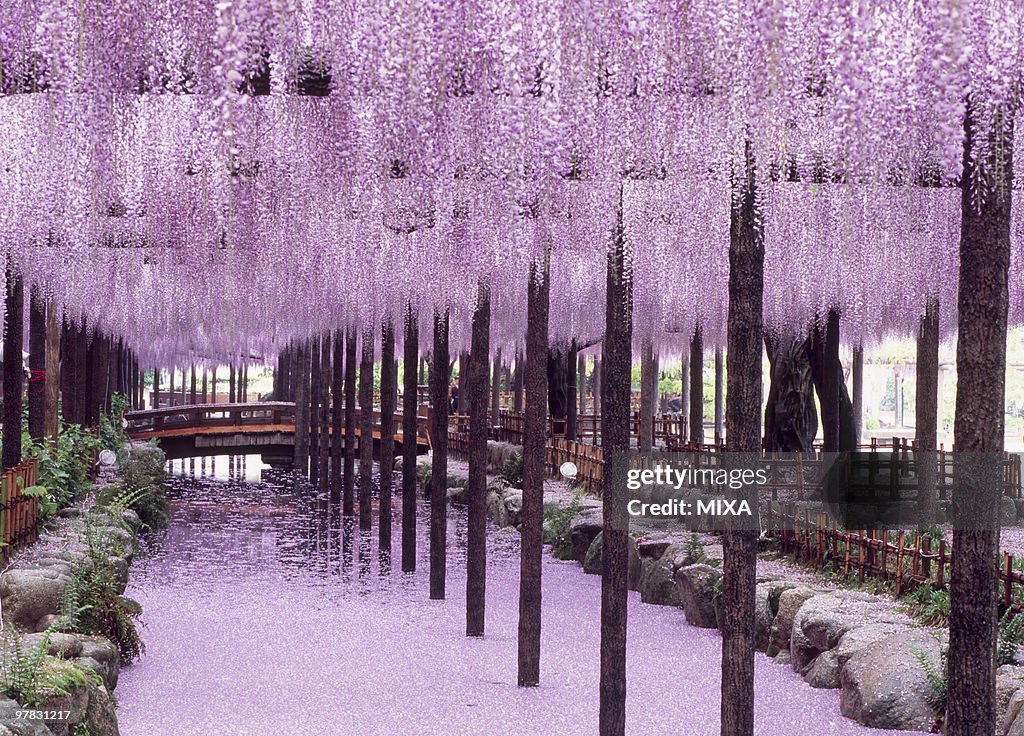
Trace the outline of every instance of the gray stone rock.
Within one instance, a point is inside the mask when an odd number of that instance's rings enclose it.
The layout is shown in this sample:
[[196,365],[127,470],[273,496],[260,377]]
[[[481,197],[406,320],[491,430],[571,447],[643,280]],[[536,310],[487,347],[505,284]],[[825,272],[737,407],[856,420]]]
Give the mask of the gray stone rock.
[[36,647],[46,638],[48,639],[47,654],[65,659],[73,659],[81,655],[83,647],[81,640],[76,635],[58,632],[50,632],[49,634],[41,633],[26,634],[20,637],[21,648],[27,651]]
[[70,578],[56,570],[49,568],[14,568],[0,575],[0,598],[3,602],[3,622],[34,631],[38,621],[46,615],[58,612],[63,591]]
[[508,514],[504,502],[503,496],[494,490],[488,491],[486,503],[488,516],[497,526],[502,527],[509,526]]
[[1000,499],[1000,523],[1007,526],[1014,525],[1017,520],[1017,508],[1014,499],[1004,495]]
[[116,646],[108,640],[102,637],[97,637],[82,640],[82,650],[79,662],[86,660],[96,663],[102,668],[102,672],[97,670],[103,679],[108,691],[112,692],[116,687],[119,678],[120,668],[120,655]]
[[790,654],[788,649],[779,651],[771,660],[774,664],[785,665],[790,665]]
[[514,526],[518,527],[520,522],[523,504],[523,497],[522,490],[511,488],[504,494],[504,503],[510,524]]
[[1020,736],[1024,736],[1024,719],[1020,716],[1022,707],[1024,704],[1024,689],[1017,689],[1012,692],[1005,710],[997,720],[997,724],[1001,724],[1002,730],[997,733],[1013,734],[1015,733]]
[[53,736],[53,732],[42,722],[23,719],[18,719],[16,713],[25,708],[13,699],[0,697],[0,736]]
[[718,594],[718,586],[722,575],[717,569],[705,564],[696,564],[677,569],[674,575],[680,595],[680,602],[689,623],[702,628],[713,628],[717,626],[715,611],[715,599]]
[[670,540],[658,539],[645,539],[639,541],[636,546],[639,554],[641,558],[649,558],[657,560],[661,559],[671,545]]
[[448,487],[446,493],[448,502],[457,505],[466,505],[468,502],[467,491],[469,490],[465,487],[459,486]]
[[927,657],[937,669],[939,665],[939,640],[926,629],[902,631],[863,647],[853,654],[840,669],[841,692],[840,703],[842,714],[870,727],[903,730],[929,731],[937,720],[931,704],[933,694],[924,669],[919,660],[919,656]]
[[88,703],[84,718],[84,724],[87,728],[90,736],[119,736],[118,723],[113,700],[106,688],[102,685],[90,687],[88,693]]
[[583,563],[584,573],[601,575],[603,540],[603,532],[600,532],[594,539],[587,551]]
[[780,651],[790,651],[790,641],[794,617],[801,606],[814,595],[815,591],[810,588],[801,586],[783,591],[779,596],[778,609],[772,624],[767,651],[768,656],[776,656]]
[[[1013,723],[1017,718],[1024,696],[1024,667],[1013,665],[1003,665],[998,668],[996,675],[996,701],[997,723],[1001,725],[1004,732],[1008,731]],[[1021,697],[1017,697],[1019,692]]]
[[766,583],[760,583],[756,585],[755,596],[755,650],[760,651],[766,651],[769,645],[771,629],[774,617],[771,609],[770,600],[771,585]]
[[679,587],[674,580],[674,571],[671,562],[659,559],[646,558],[641,556],[641,572],[638,586],[642,602],[658,605],[682,606],[682,595]]
[[821,689],[834,689],[840,687],[840,681],[838,661],[838,657],[834,650],[829,650],[820,654],[811,664],[804,675],[805,681],[813,687]]
[[590,511],[583,511],[570,522],[569,536],[574,558],[578,561],[583,561],[594,539],[603,530],[603,516],[597,509]]

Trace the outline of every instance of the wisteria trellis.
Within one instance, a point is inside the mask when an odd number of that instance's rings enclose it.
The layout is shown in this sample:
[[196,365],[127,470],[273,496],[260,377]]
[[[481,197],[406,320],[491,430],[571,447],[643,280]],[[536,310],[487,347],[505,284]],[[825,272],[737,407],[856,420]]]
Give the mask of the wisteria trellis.
[[[245,352],[271,356],[291,337],[402,312],[408,302],[427,312],[439,301],[451,306],[454,345],[466,344],[478,279],[493,282],[493,347],[522,339],[528,264],[551,240],[552,337],[595,336],[603,330],[604,257],[618,206],[622,206],[636,283],[636,339],[651,337],[673,351],[699,321],[707,343],[724,342],[731,173],[748,141],[758,162],[759,196],[766,227],[766,321],[778,329],[802,327],[832,306],[841,310],[846,338],[869,343],[891,332],[911,333],[931,295],[951,318],[955,304],[963,116],[967,98],[989,128],[1020,98],[1024,12],[1015,0],[759,0],[492,0],[368,3],[351,0],[156,0],[6,0],[0,7],[0,247],[49,297],[127,340],[145,363],[227,358]],[[1024,322],[1024,213],[1015,205],[1011,321]],[[327,96],[307,96],[309,78],[330,84]]]

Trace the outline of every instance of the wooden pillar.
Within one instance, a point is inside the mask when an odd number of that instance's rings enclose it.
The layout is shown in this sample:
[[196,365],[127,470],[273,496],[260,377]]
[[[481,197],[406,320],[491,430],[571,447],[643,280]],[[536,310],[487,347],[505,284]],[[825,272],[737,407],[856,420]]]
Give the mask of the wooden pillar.
[[724,371],[723,352],[721,346],[716,346],[714,356],[715,364],[715,403],[714,407],[715,417],[715,434],[714,441],[716,445],[720,445],[724,437]]
[[466,375],[469,361],[469,353],[464,351],[459,354],[459,387],[458,398],[456,404],[456,410],[459,415],[466,416],[468,409],[467,396],[464,377]]
[[575,441],[578,437],[578,424],[579,406],[577,392],[578,348],[575,339],[569,342],[566,364],[566,388],[567,402],[566,435],[568,440]]
[[[236,370],[234,362],[230,362],[229,365],[229,403],[237,403],[236,384]],[[306,349],[307,353],[307,357],[311,358],[311,350],[308,345]]]
[[374,344],[375,331],[372,325],[363,327],[361,359],[359,369],[359,400],[360,410],[359,433],[359,528],[365,530],[372,529],[372,472],[373,450],[373,374],[375,353]]
[[331,386],[331,426],[330,449],[330,498],[332,506],[338,506],[341,502],[342,479],[343,431],[345,376],[344,370],[345,342],[343,329],[336,329],[333,334]]
[[577,376],[578,374],[578,410],[580,415],[585,415],[587,412],[587,363],[586,358],[581,352],[578,356]]
[[692,441],[692,436],[689,418],[690,408],[690,358],[688,353],[686,351],[681,357],[681,393],[680,412],[681,418],[686,419],[686,430],[684,434],[686,440]]
[[930,299],[920,322],[917,345],[915,421],[917,449],[915,453],[917,461],[918,491],[918,518],[919,528],[924,529],[934,526],[935,520],[937,461],[938,383],[939,377],[939,307],[937,299]]
[[295,442],[294,465],[298,472],[308,477],[309,469],[309,426],[310,352],[308,339],[297,343],[294,356],[295,429]]
[[33,285],[30,290],[29,309],[29,373],[27,390],[28,396],[28,434],[35,443],[41,441],[45,433],[46,387],[47,383],[46,368],[46,314],[45,303],[39,291],[38,285]]
[[521,547],[518,646],[518,686],[539,686],[540,675],[541,615],[541,590],[543,535],[543,483],[546,476],[546,457],[548,398],[547,366],[549,346],[550,252],[546,250],[543,261],[535,261],[531,264],[528,282],[526,352],[524,375],[526,395],[523,455],[523,496],[520,527]]
[[653,344],[650,338],[644,338],[641,349],[640,406],[638,436],[638,452],[646,454],[650,454],[653,448],[654,437],[653,432],[653,399],[652,392],[655,374]]
[[197,384],[196,367],[193,362],[190,367],[190,380],[189,399],[189,403],[193,405],[197,404]]
[[[320,415],[319,425],[320,434],[318,460],[319,466],[318,474],[320,490],[326,490],[328,486],[331,433],[331,424],[330,391],[332,379],[331,352],[332,341],[330,332],[325,332],[321,338],[320,354],[321,360],[317,368],[320,373],[320,389],[318,402]],[[243,402],[247,401],[247,391],[246,387],[248,371],[248,362],[243,367]]]
[[603,404],[602,395],[602,362],[600,356],[595,356],[592,378],[593,413],[597,416],[601,417]]
[[485,628],[486,573],[487,480],[486,476],[488,455],[487,448],[488,431],[487,424],[489,385],[488,387],[490,322],[490,294],[488,285],[480,283],[478,287],[477,303],[472,318],[470,359],[463,389],[467,394],[469,409],[468,496],[466,626],[466,636],[483,636]]
[[419,350],[417,320],[410,303],[407,308],[405,323],[404,349],[403,444],[402,471],[403,475],[402,506],[402,572],[413,572],[416,568],[416,534],[417,476],[416,472],[418,425],[417,419],[418,407],[418,391],[416,371]]
[[321,384],[322,380],[321,361],[321,343],[319,338],[314,337],[309,341],[310,351],[310,360],[309,413],[308,417],[310,445],[310,481],[315,485],[319,485],[319,478],[320,464],[319,460],[321,435],[320,431],[321,413]]
[[9,261],[6,271],[6,313],[4,322],[3,361],[2,470],[6,470],[15,466],[21,461],[22,453],[23,336],[23,323],[24,295],[22,278]]
[[626,652],[629,546],[624,454],[630,448],[632,340],[632,280],[628,265],[627,243],[622,226],[621,193],[616,224],[607,259],[606,284],[605,331],[602,351],[602,444],[605,455],[605,483],[603,498],[600,673],[599,692],[599,736],[623,736],[625,732],[626,678]]
[[852,400],[855,428],[855,440],[857,445],[863,444],[863,347],[859,345],[853,349],[853,357],[851,373],[852,389]]
[[446,307],[443,312],[438,308],[434,312],[433,348],[430,374],[432,467],[430,487],[431,503],[429,547],[430,560],[429,583],[429,598],[434,599],[445,599],[447,526],[447,460],[449,405],[449,313]]
[[490,426],[497,427],[500,425],[500,397],[502,366],[502,361],[501,348],[497,347],[493,363],[490,393],[491,408],[490,409]]
[[174,406],[176,403],[175,380],[175,375],[176,369],[173,364],[169,369],[168,398],[168,406]]
[[204,365],[202,369],[202,379],[201,384],[202,398],[202,402],[204,405],[208,403],[208,368]]
[[523,378],[523,355],[521,351],[517,351],[516,354],[512,380],[513,402],[513,411],[517,413],[522,412],[523,408],[524,399],[523,395],[524,391]]
[[160,404],[160,398],[161,370],[159,367],[155,367],[153,371],[153,381],[152,404],[153,409],[159,408]]
[[705,440],[704,431],[704,388],[703,365],[703,338],[701,326],[697,325],[691,339],[690,354],[690,409],[689,420],[691,441],[697,444],[704,444]]
[[215,364],[211,369],[211,403],[215,404],[218,403],[217,394],[217,367]]
[[395,366],[395,341],[394,330],[390,315],[383,322],[381,332],[381,373],[380,377],[381,393],[380,449],[379,518],[379,550],[386,553],[390,559],[392,536],[392,495],[394,464],[394,418],[396,406],[396,390],[397,378]]
[[46,328],[44,369],[46,373],[44,415],[44,436],[51,438],[55,443],[59,430],[59,418],[61,375],[61,348],[62,320],[58,309],[53,301],[49,301],[46,305]]
[[240,400],[243,404],[248,402],[248,360],[242,364],[241,373],[241,383]]
[[355,453],[356,443],[355,434],[356,424],[355,419],[356,403],[357,361],[357,335],[354,327],[348,327],[346,334],[345,363],[345,421],[343,495],[343,514],[348,515],[354,514],[355,460]]

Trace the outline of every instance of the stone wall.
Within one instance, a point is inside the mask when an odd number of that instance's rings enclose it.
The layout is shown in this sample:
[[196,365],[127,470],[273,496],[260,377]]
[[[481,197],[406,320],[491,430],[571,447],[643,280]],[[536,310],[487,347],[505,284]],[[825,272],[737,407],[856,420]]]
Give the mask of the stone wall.
[[[60,511],[36,543],[19,554],[0,576],[0,614],[5,628],[0,640],[0,664],[7,683],[35,656],[42,664],[30,670],[40,674],[76,668],[84,674],[80,683],[65,694],[54,693],[45,702],[29,707],[0,693],[0,736],[11,734],[39,736],[77,736],[86,732],[91,736],[118,736],[118,727],[112,694],[117,684],[122,657],[116,643],[102,636],[60,632],[68,625],[66,592],[76,572],[93,565],[97,554],[102,554],[114,572],[117,593],[124,594],[131,562],[138,549],[137,536],[144,526],[135,510],[123,508],[128,492],[141,487],[163,495],[164,454],[157,447],[136,444],[120,455],[118,469],[102,469],[88,498]],[[66,720],[42,722],[16,718],[18,710],[71,711]]]

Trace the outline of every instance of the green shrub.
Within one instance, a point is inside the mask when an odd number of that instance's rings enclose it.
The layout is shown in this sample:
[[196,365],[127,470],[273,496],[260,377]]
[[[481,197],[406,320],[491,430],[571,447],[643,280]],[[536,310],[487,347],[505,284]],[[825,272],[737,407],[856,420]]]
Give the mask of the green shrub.
[[97,492],[96,501],[97,507],[106,509],[114,519],[119,519],[125,510],[130,509],[134,511],[145,526],[152,530],[166,529],[170,522],[170,505],[162,486],[149,485],[143,488],[131,488],[124,484],[115,484],[104,488]]
[[14,699],[24,707],[38,707],[55,697],[64,696],[81,687],[98,686],[101,682],[99,675],[91,670],[79,666],[72,662],[48,655],[49,641],[49,632],[45,633],[40,641],[27,651],[23,647],[16,631],[11,626],[7,633],[3,655],[0,659],[0,688],[5,696]]
[[937,721],[941,722],[946,710],[948,691],[948,650],[944,647],[940,648],[940,660],[938,668],[925,651],[916,647],[912,650],[915,658],[922,668],[929,686],[929,692],[927,696],[927,700],[937,717]]
[[999,665],[1014,664],[1018,647],[1024,643],[1024,614],[1011,607],[1006,610],[1000,619],[999,626],[997,657]]
[[929,585],[921,585],[907,596],[908,612],[923,623],[927,625],[947,625],[950,613],[950,595],[948,590],[933,588]]
[[563,508],[550,507],[544,510],[544,525],[545,537],[552,547],[552,553],[556,558],[566,560],[574,558],[570,534],[570,529],[572,521],[582,509],[581,494],[576,494],[568,505]]
[[24,455],[37,459],[37,484],[46,487],[58,508],[65,506],[85,493],[91,486],[90,474],[95,457],[101,448],[98,439],[78,425],[68,424],[63,427],[59,433],[55,444],[48,441],[34,442],[27,434],[23,436]]
[[[138,631],[137,621],[142,612],[141,604],[120,594],[121,586],[111,555],[120,552],[102,541],[87,520],[86,536],[90,563],[76,568],[63,592],[60,615],[54,627],[58,630],[84,634],[97,634],[105,636],[117,645],[122,664],[128,665],[142,655],[145,648]],[[119,513],[117,504],[112,503],[110,509]]]
[[513,452],[499,469],[497,475],[498,481],[506,487],[522,488],[522,480],[523,466],[522,455],[517,452]]
[[129,401],[127,396],[121,393],[114,393],[111,398],[111,408],[110,413],[102,412],[100,416],[99,427],[99,437],[102,447],[116,452],[125,446],[128,438],[122,423],[124,414],[129,408]]

